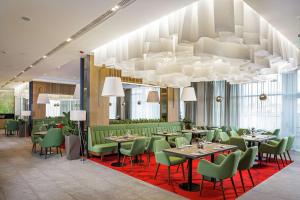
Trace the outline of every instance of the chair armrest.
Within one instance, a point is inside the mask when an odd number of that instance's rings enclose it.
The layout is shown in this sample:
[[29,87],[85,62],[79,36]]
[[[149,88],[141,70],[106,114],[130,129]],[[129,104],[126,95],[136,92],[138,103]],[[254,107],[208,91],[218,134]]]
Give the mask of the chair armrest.
[[219,176],[220,166],[216,164],[210,162],[206,160],[201,160],[198,165],[198,172],[203,175],[206,176],[214,178],[219,178]]
[[159,163],[169,166],[170,165],[170,161],[168,155],[165,153],[161,151],[162,152],[156,152],[155,155],[156,162]]

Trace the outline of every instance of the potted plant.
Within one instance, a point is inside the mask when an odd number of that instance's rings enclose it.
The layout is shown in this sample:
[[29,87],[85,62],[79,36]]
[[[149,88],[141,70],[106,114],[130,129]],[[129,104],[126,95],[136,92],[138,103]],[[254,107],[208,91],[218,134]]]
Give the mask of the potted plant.
[[70,120],[70,112],[66,113],[65,111],[64,113],[64,117],[62,120],[63,127],[62,130],[63,135],[64,133],[65,139],[65,148],[67,159],[72,160],[81,158],[80,157],[80,141],[78,128],[76,123],[75,122]]
[[184,118],[183,121],[185,129],[190,130],[191,128],[191,120],[187,118]]

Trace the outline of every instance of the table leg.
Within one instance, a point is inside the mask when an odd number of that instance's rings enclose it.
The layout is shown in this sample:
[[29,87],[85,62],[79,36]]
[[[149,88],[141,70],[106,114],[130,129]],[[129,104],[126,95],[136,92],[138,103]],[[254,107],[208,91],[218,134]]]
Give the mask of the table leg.
[[118,161],[111,164],[111,166],[117,167],[121,167],[127,165],[124,163],[124,165],[120,162],[121,156],[120,150],[121,146],[121,143],[118,143],[118,148],[117,146],[118,150]]
[[192,182],[192,160],[190,157],[188,160],[188,182],[186,183],[182,183],[178,186],[182,189],[188,191],[195,192],[200,190],[199,184],[196,184]]

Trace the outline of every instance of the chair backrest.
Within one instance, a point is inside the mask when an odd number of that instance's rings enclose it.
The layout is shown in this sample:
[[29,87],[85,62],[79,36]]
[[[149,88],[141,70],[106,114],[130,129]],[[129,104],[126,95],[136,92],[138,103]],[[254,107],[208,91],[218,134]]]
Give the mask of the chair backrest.
[[222,130],[217,128],[214,130],[214,139],[212,139],[216,141],[220,139],[220,132],[222,132]]
[[155,140],[158,140],[163,139],[159,136],[152,136],[150,139],[150,140],[145,150],[148,152],[153,152],[153,145]]
[[212,142],[215,136],[214,132],[216,131],[213,130],[209,130],[211,131],[207,132],[205,139],[206,141],[211,142]]
[[274,130],[272,135],[277,136],[279,136],[280,130],[281,129],[276,129]]
[[184,137],[188,142],[190,144],[192,140],[192,133],[184,133],[183,135]]
[[253,146],[253,147],[248,148],[240,159],[238,167],[238,170],[242,170],[249,169],[253,166],[256,156],[258,152],[258,148],[257,146]]
[[146,142],[144,138],[138,138],[140,139],[135,139],[131,147],[131,152],[133,155],[137,155],[143,153],[145,150]]
[[243,138],[239,137],[231,137],[229,141],[230,146],[231,145],[234,145],[238,147],[238,149],[242,151],[246,151],[247,150],[247,146],[245,140]]
[[288,140],[288,137],[285,137],[281,139],[277,146],[277,153],[280,154],[284,153],[285,152]]
[[16,120],[9,120],[7,123],[7,130],[12,131],[16,131],[18,128],[18,121]]
[[63,138],[62,132],[60,128],[52,128],[48,130],[46,135],[45,136],[43,140],[43,146],[46,147],[57,147],[61,145],[63,141],[64,137]]
[[222,131],[222,132],[226,132],[227,130],[227,126],[222,126],[220,127]]
[[164,139],[160,139],[162,140],[155,140],[154,142],[153,149],[155,153],[158,152],[160,152],[165,149],[171,148],[171,147],[168,142]]
[[187,145],[189,145],[190,144],[185,137],[178,137],[175,139],[175,143],[177,148],[180,147]]
[[289,151],[292,149],[295,138],[295,135],[291,135],[289,136],[288,137],[288,142],[287,140],[286,150]]
[[224,179],[232,177],[236,174],[238,165],[239,163],[241,152],[242,151],[236,151],[232,153],[231,153],[225,158],[221,164],[220,168],[222,168],[220,175],[220,179]]
[[226,132],[219,132],[219,135],[222,142],[229,141],[230,138]]
[[239,135],[236,131],[232,130],[230,132],[230,136],[233,137],[239,137]]

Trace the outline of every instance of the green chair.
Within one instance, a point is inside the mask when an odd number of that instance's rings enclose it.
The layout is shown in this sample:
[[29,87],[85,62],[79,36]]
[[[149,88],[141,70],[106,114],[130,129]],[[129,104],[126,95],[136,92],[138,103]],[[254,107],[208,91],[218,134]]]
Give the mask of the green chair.
[[276,129],[272,132],[267,132],[262,134],[267,135],[273,135],[277,137],[278,138],[280,133],[280,129]]
[[8,120],[6,124],[6,130],[5,132],[8,137],[9,133],[11,136],[11,134],[15,134],[15,132],[18,136],[18,121],[16,120]]
[[202,182],[200,188],[200,196],[202,192],[202,188],[204,181],[205,177],[215,178],[213,179],[218,180],[219,180],[221,185],[223,195],[223,199],[225,199],[225,195],[224,191],[223,182],[224,179],[230,178],[236,195],[237,197],[237,194],[234,182],[233,177],[236,174],[240,158],[241,153],[240,151],[236,151],[232,153],[231,152],[228,156],[220,155],[219,155],[214,163],[211,162],[206,160],[201,160],[198,165],[197,171],[202,175]]
[[206,136],[203,138],[208,142],[212,142],[215,136],[214,132],[216,131],[213,130],[209,130],[211,131],[207,132]]
[[236,132],[236,134],[238,130],[235,126],[231,126],[230,129],[232,131]]
[[241,154],[241,157],[239,162],[238,169],[244,192],[245,192],[245,187],[243,178],[242,173],[243,170],[247,170],[253,186],[254,188],[254,182],[251,173],[250,169],[252,168],[257,154],[258,152],[258,148],[259,147],[256,146],[248,148],[245,152]]
[[148,166],[150,166],[150,155],[153,151],[153,145],[155,140],[158,140],[163,139],[162,137],[158,136],[152,136],[146,146],[145,149],[146,155],[147,153]]
[[156,179],[160,165],[164,165],[168,166],[168,181],[169,185],[171,182],[170,167],[172,166],[181,165],[181,166],[183,177],[185,180],[184,168],[183,163],[185,163],[186,159],[178,157],[168,155],[162,150],[171,148],[168,142],[164,140],[157,140],[155,141],[154,142],[154,152],[157,165],[156,171],[155,174],[154,179]]
[[179,148],[190,144],[186,138],[184,137],[179,137],[175,139],[175,144],[177,148]]
[[33,145],[32,148],[32,152],[36,153],[36,144],[38,144],[39,140],[39,138],[43,138],[45,136],[43,135],[36,135],[33,133],[43,131],[47,131],[47,128],[44,126],[39,126],[41,127],[35,126],[34,126],[31,132],[31,140]]
[[215,129],[214,130],[214,137],[213,141],[219,141],[220,139],[220,132],[222,132],[222,130],[217,128]]
[[224,144],[228,144],[230,139],[230,138],[226,132],[219,132],[220,142]]
[[[184,133],[183,136],[188,142],[190,144],[192,144],[192,135],[193,137],[192,133]],[[175,138],[175,140],[176,140],[176,139]]]
[[143,154],[145,150],[146,144],[146,142],[144,138],[138,138],[140,139],[135,139],[132,144],[130,149],[129,149],[122,147],[121,146],[120,153],[124,155],[123,162],[123,166],[125,161],[126,156],[130,157],[131,167],[132,165],[132,156],[139,156]]
[[285,152],[288,140],[288,138],[286,137],[282,139],[276,144],[265,143],[260,145],[259,148],[259,152],[261,155],[261,157],[263,153],[267,153],[267,155],[271,155],[273,154],[276,161],[279,169],[280,169],[280,166],[278,160],[278,155],[280,156],[283,166],[284,164],[282,157],[282,154]]
[[241,136],[245,134],[247,135],[251,134],[250,130],[249,129],[241,128],[240,129],[239,128],[237,132],[239,136]]
[[227,126],[221,126],[220,128],[222,131],[223,132],[227,132]]
[[229,132],[231,137],[240,137],[238,133],[236,131],[232,130]]
[[[295,135],[292,135],[288,136],[288,139],[286,148],[284,153],[283,153],[286,163],[287,163],[286,155],[285,152],[286,152],[290,160],[291,161],[292,161],[289,151],[292,149],[295,138]],[[274,145],[279,144],[277,143],[281,140],[279,139],[274,139],[276,140],[271,140],[267,143],[269,144],[273,144]]]
[[238,149],[244,152],[247,150],[247,146],[245,140],[242,138],[238,136],[239,137],[230,137],[228,144],[233,145],[238,147]]
[[48,130],[46,135],[42,138],[40,137],[37,139],[39,144],[41,148],[40,155],[41,156],[43,152],[43,147],[45,150],[45,159],[47,158],[48,148],[50,149],[50,153],[51,151],[51,147],[55,147],[57,151],[57,155],[58,153],[58,148],[60,151],[60,155],[62,156],[61,148],[60,147],[63,142],[64,138],[63,136],[60,128],[52,128]]

